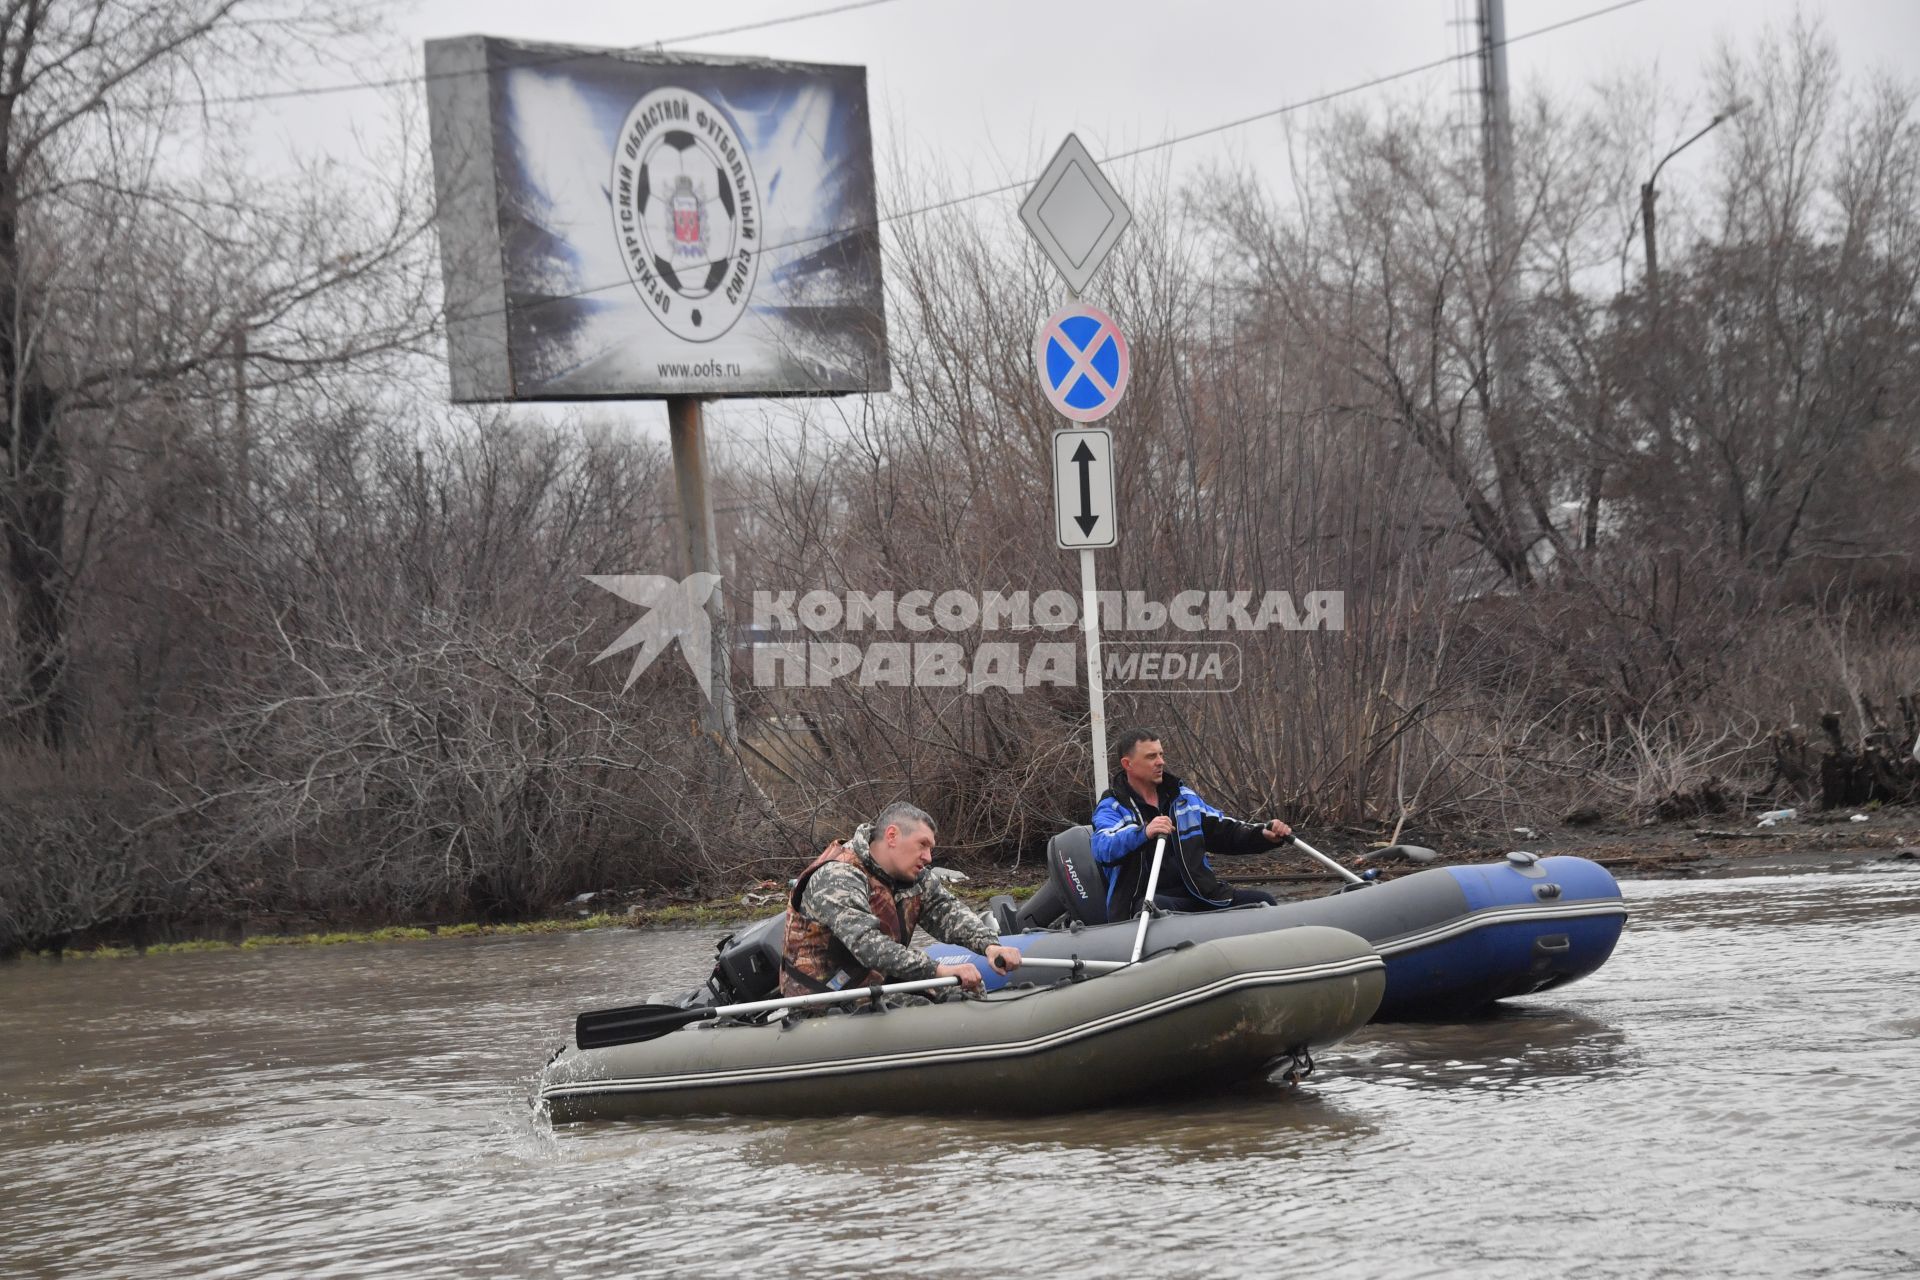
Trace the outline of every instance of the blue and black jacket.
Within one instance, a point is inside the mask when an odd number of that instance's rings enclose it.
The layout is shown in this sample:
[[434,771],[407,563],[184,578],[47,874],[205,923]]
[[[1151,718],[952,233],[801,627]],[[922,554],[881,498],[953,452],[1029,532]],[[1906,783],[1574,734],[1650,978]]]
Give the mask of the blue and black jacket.
[[[1207,906],[1224,907],[1232,902],[1232,890],[1213,873],[1206,853],[1241,854],[1263,852],[1270,848],[1259,826],[1225,816],[1170,772],[1159,783],[1157,812],[1173,819],[1178,840],[1169,842],[1156,894],[1178,892]],[[1145,827],[1153,815],[1122,777],[1102,795],[1092,818],[1092,849],[1106,882],[1109,921],[1138,911],[1145,894],[1154,841],[1146,836]]]

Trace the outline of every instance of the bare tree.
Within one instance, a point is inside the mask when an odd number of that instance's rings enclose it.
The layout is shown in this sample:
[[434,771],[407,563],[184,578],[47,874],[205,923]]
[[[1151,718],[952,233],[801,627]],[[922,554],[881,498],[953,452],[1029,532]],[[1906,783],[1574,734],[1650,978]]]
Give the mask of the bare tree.
[[0,378],[7,400],[0,432],[0,511],[20,685],[5,709],[24,737],[58,747],[70,736],[73,701],[70,624],[78,556],[86,553],[95,507],[74,505],[78,436],[106,437],[102,450],[150,448],[169,428],[142,437],[143,421],[177,421],[231,398],[236,381],[276,383],[396,350],[432,327],[420,246],[426,227],[419,175],[400,170],[381,201],[305,175],[275,184],[225,146],[237,117],[208,87],[253,83],[319,48],[330,55],[365,25],[367,10],[330,0],[291,0],[256,11],[233,0],[173,0],[130,7],[99,0],[21,0],[0,13]]

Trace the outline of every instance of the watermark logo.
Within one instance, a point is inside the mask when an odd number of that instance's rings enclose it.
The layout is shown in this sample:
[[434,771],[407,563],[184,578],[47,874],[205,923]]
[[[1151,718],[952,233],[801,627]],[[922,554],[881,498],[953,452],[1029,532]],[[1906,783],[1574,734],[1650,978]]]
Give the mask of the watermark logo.
[[1109,687],[1134,689],[1143,692],[1190,692],[1225,693],[1237,690],[1242,683],[1244,655],[1239,644],[1229,641],[1159,641],[1120,640],[1104,642],[1101,651],[1103,683]]
[[589,581],[624,600],[642,607],[647,612],[591,661],[595,662],[638,646],[622,692],[628,690],[668,645],[677,641],[703,694],[712,700],[713,652],[707,604],[722,581],[720,575],[699,571],[680,581],[660,575],[586,575]]
[[[1066,592],[832,592],[753,592],[749,640],[753,686],[764,688],[820,688],[846,684],[867,688],[950,688],[977,694],[994,687],[1014,693],[1045,686],[1076,687],[1086,674],[1081,643],[1067,637],[1081,628],[1080,600]],[[1280,631],[1341,631],[1346,628],[1343,592],[1240,591],[1181,592],[1163,603],[1137,591],[1096,593],[1102,639],[1099,671],[1106,687],[1141,692],[1227,693],[1241,687],[1245,674],[1244,648],[1218,634]],[[682,581],[658,575],[588,576],[596,585],[649,611],[593,661],[638,647],[624,688],[629,688],[667,645],[677,641],[704,694],[711,698],[713,655],[707,606],[722,581],[715,573],[697,573]],[[867,638],[871,633],[906,633],[911,639]]]
[[[1071,638],[1047,639],[1044,633],[1070,634],[1081,626],[1081,600],[1064,591],[1026,592],[912,591],[902,592],[760,591],[752,595],[753,683],[760,687],[824,687],[842,683],[866,687],[954,688],[977,694],[992,687],[1017,692],[1044,686],[1075,686],[1084,674],[1081,647]],[[1241,645],[1217,633],[1345,630],[1343,592],[1238,591],[1184,591],[1163,602],[1136,591],[1095,593],[1103,641],[1100,663],[1103,684],[1143,692],[1231,692],[1243,683],[1244,654]],[[1033,642],[999,639],[1003,632],[1044,634]],[[866,639],[866,634],[902,632],[916,639]]]

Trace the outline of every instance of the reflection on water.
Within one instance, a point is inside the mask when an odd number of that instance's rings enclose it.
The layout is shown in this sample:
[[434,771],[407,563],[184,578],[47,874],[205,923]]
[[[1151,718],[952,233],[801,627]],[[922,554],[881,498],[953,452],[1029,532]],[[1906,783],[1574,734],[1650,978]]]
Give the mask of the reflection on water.
[[1617,1028],[1566,1006],[1517,1002],[1504,1003],[1470,1020],[1447,1023],[1381,1025],[1368,1028],[1343,1046],[1338,1069],[1343,1077],[1396,1087],[1488,1090],[1537,1087],[1549,1080],[1593,1081],[1606,1072],[1627,1069],[1632,1059],[1627,1036]]
[[1612,962],[1596,976],[1468,1022],[1375,1026],[1330,1053],[1302,1088],[1265,1083],[1166,1103],[1035,1119],[868,1117],[549,1127],[527,1104],[536,1072],[577,1011],[697,983],[712,957],[708,933],[608,934],[0,967],[0,1275],[410,1275],[843,1274],[1270,1275],[1284,1267],[1363,1276],[1912,1273],[1920,1245],[1920,1128],[1914,1124],[1920,1043],[1920,874],[1627,884],[1635,915]]

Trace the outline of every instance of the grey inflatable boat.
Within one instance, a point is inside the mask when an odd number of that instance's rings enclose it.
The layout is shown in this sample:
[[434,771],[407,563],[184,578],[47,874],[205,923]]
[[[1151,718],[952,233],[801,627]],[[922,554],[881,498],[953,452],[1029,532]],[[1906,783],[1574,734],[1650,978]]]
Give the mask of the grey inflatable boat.
[[1006,988],[977,999],[750,1024],[699,1023],[645,1041],[583,1051],[569,1046],[547,1064],[538,1095],[556,1121],[712,1113],[797,1115],[875,1112],[1061,1111],[1113,1103],[1172,1084],[1215,1083],[1266,1074],[1350,1035],[1371,1018],[1384,990],[1384,962],[1367,942],[1338,928],[1307,927],[1227,938],[1167,950],[1102,976],[1044,986]]

